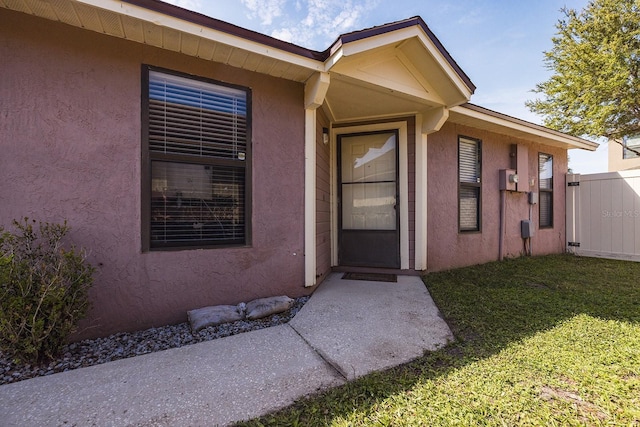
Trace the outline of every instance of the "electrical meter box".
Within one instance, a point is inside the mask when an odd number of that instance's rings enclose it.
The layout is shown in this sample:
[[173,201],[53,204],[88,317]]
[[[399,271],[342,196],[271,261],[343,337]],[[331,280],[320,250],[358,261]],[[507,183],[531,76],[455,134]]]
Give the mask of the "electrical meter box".
[[515,170],[511,169],[503,169],[499,171],[499,189],[509,191],[517,191],[518,176]]
[[521,223],[521,237],[524,239],[533,237],[534,233],[534,231],[532,223],[530,220],[522,220]]

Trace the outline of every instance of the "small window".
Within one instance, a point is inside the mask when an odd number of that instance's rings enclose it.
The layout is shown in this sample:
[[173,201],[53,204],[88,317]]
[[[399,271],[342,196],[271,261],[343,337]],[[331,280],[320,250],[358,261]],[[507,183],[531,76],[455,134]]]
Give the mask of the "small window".
[[458,164],[459,187],[458,191],[459,199],[459,230],[462,232],[480,231],[481,181],[481,141],[463,137],[459,137]]
[[623,139],[623,159],[631,159],[640,157],[640,135],[634,135],[629,137],[625,136]]
[[145,249],[241,245],[248,243],[249,217],[250,149],[249,140],[250,93],[248,89],[156,70],[145,67],[145,79],[143,101],[143,138],[145,146],[143,156],[147,182],[143,199],[145,210],[143,229],[145,229]]
[[539,228],[549,228],[553,227],[553,156],[549,155],[550,154],[539,153]]

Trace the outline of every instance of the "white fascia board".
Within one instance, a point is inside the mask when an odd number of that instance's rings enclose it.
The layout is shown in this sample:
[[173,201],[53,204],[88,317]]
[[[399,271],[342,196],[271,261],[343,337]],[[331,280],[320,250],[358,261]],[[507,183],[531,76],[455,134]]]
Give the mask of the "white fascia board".
[[323,62],[308,58],[268,46],[220,31],[183,20],[135,5],[114,0],[74,0],[77,2],[123,15],[179,31],[249,52],[269,57],[284,62],[317,71],[324,71],[324,66]]
[[399,43],[409,38],[414,37],[417,33],[415,28],[404,28],[399,30],[342,44],[342,43],[333,51],[330,56],[325,62],[325,71],[330,71],[337,62],[343,57],[351,56],[391,44]]
[[396,44],[417,36],[419,32],[416,27],[409,27],[405,28],[380,34],[348,42],[341,46],[345,56],[349,56],[368,51],[384,46]]
[[419,29],[418,36],[423,45],[429,52],[433,58],[437,61],[439,65],[446,73],[448,77],[462,95],[468,100],[470,99],[474,92],[467,85],[458,73],[440,51],[423,31]]
[[470,99],[472,92],[456,71],[424,32],[423,30],[416,26],[413,26],[342,44],[331,56],[325,63],[326,67],[325,70],[329,71],[339,60],[342,56],[351,56],[385,46],[394,44],[398,44],[410,39],[417,37],[428,52],[446,74],[450,80],[465,99]]
[[342,46],[334,52],[333,52],[329,58],[325,61],[324,66],[324,72],[328,72],[339,62],[341,58],[345,56],[345,54]]
[[599,144],[559,132],[530,122],[496,113],[496,115],[489,114],[462,106],[451,107],[450,111],[464,116],[494,124],[503,127],[528,134],[534,136],[544,138],[570,147],[567,148],[578,148],[591,151],[595,151]]

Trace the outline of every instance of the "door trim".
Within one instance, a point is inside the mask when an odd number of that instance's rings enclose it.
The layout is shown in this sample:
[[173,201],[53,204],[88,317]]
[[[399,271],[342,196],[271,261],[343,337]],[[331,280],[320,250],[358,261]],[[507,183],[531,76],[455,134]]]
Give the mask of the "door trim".
[[335,127],[331,129],[331,163],[330,167],[331,187],[331,266],[338,266],[338,219],[338,176],[337,135],[342,134],[363,133],[390,130],[398,130],[398,169],[400,208],[400,227],[399,231],[400,239],[400,268],[404,270],[409,269],[409,225],[408,202],[408,134],[406,121],[398,121],[396,122],[386,122],[366,125]]

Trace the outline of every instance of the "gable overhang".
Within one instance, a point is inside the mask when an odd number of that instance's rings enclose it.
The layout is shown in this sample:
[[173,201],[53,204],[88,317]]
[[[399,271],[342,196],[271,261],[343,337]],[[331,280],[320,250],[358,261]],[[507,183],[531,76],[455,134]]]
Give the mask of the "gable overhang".
[[582,149],[595,152],[599,144],[582,138],[576,137],[500,113],[472,104],[467,104],[450,108],[449,122],[510,136],[541,144],[567,149]]
[[322,53],[313,51],[194,12],[156,0],[59,0],[53,1],[31,0],[0,0],[0,7],[67,24],[88,30],[175,52],[272,76],[305,83],[315,72],[323,71],[325,67]]
[[329,49],[325,70],[331,74],[332,84],[327,95],[326,110],[335,122],[344,122],[414,113],[443,107],[448,108],[468,102],[475,89],[474,85],[419,17],[343,35]]

